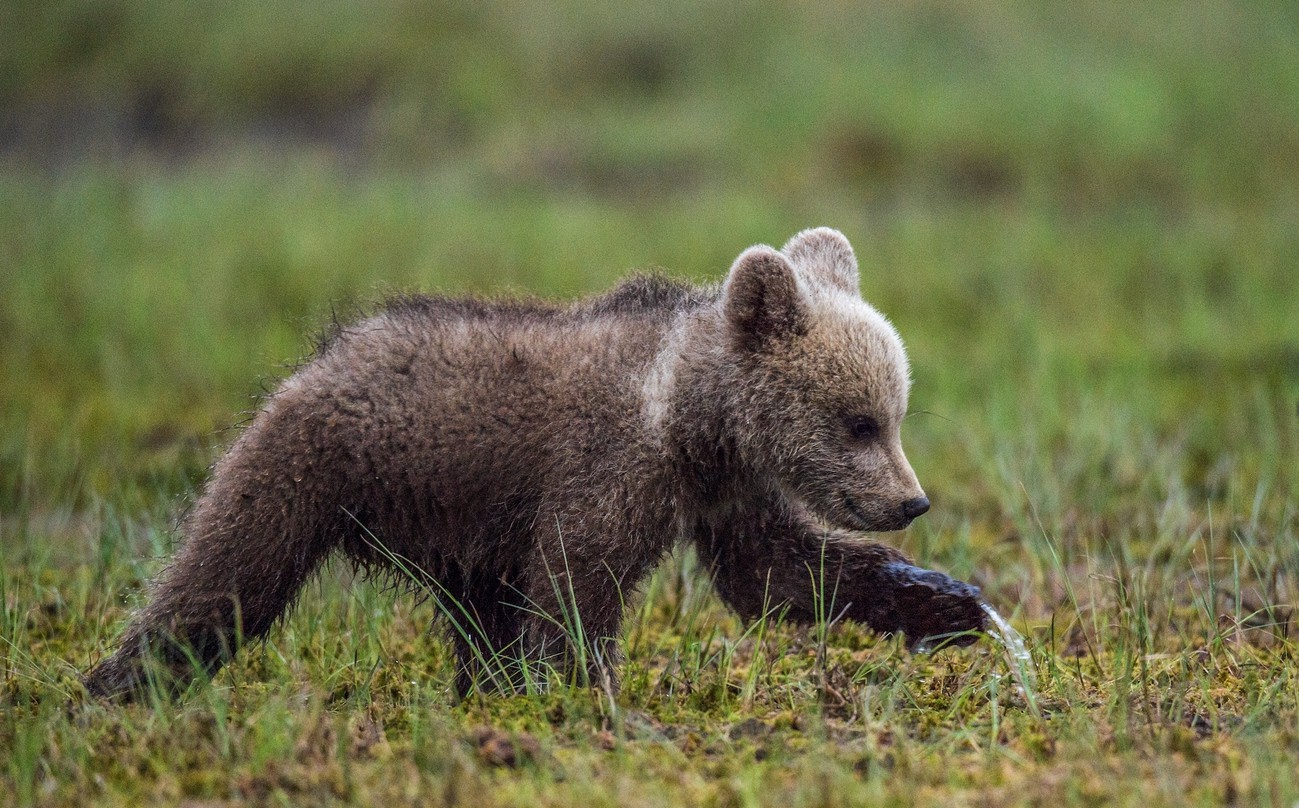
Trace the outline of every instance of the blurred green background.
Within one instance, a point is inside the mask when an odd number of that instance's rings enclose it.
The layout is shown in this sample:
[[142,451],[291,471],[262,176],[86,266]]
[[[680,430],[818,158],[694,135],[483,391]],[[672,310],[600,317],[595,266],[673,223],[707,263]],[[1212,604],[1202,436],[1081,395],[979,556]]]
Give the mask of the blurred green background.
[[866,296],[894,320],[910,346],[917,384],[905,439],[942,518],[994,532],[1032,502],[1066,533],[1141,532],[1138,515],[1176,489],[1197,502],[1265,495],[1282,532],[1294,530],[1299,321],[1299,5],[1287,2],[1014,3],[668,2],[630,6],[600,2],[216,2],[3,1],[0,24],[0,513],[22,519],[103,504],[165,504],[197,483],[231,424],[311,346],[311,334],[333,318],[355,317],[393,290],[522,291],[563,298],[606,287],[634,268],[656,265],[695,279],[717,279],[741,249],[823,223],[842,229],[857,246]]

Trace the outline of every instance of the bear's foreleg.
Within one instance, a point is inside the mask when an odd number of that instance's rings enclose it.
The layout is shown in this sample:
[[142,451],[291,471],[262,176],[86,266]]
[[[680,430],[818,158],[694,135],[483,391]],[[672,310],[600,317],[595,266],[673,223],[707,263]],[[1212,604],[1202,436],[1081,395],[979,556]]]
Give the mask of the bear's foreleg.
[[783,508],[770,508],[713,524],[701,524],[695,538],[701,556],[710,566],[718,593],[743,619],[753,620],[773,613],[803,624],[849,617],[883,633],[904,632],[911,647],[926,638],[953,634],[953,644],[971,643],[986,624],[978,588],[935,571],[918,568],[898,550],[849,532],[823,529]]

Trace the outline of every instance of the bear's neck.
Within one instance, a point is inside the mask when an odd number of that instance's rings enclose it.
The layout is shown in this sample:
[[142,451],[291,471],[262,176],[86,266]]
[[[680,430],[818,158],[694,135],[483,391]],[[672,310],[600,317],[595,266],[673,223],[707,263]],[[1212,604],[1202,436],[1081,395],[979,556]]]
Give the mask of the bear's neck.
[[720,318],[709,311],[683,313],[668,331],[646,378],[643,413],[648,430],[660,447],[673,479],[681,481],[680,497],[698,509],[710,510],[732,498],[745,475],[735,442],[727,426],[728,379],[731,375]]

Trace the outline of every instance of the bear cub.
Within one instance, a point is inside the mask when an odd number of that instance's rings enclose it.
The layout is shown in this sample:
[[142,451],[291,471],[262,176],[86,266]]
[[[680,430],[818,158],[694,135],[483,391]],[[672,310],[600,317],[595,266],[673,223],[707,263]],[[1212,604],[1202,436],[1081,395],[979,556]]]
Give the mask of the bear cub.
[[454,629],[458,688],[518,689],[530,663],[547,663],[569,676],[593,675],[612,685],[623,602],[675,545],[694,545],[723,600],[747,621],[771,614],[801,623],[848,617],[883,633],[904,632],[911,644],[945,634],[963,645],[986,625],[978,588],[913,564],[901,553],[862,534],[903,529],[930,506],[899,442],[909,391],[909,365],[898,332],[860,296],[857,260],[846,238],[823,227],[796,234],[781,250],[756,245],[740,254],[721,285],[702,288],[659,277],[635,277],[605,294],[570,304],[415,296],[390,302],[379,314],[328,334],[312,358],[279,386],[221,459],[181,528],[184,542],[121,637],[117,651],[86,674],[90,694],[129,700],[155,681],[176,692],[201,669],[213,674],[242,644],[265,636],[327,556],[340,551],[357,567],[406,579],[434,596]]

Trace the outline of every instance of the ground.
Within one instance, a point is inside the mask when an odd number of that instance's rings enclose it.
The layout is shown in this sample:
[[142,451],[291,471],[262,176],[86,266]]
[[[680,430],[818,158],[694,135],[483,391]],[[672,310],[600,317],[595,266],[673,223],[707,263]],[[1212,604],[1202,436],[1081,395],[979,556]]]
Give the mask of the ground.
[[[0,12],[0,533],[0,805],[861,805],[1294,805],[1299,799],[1299,676],[1294,608],[1299,599],[1299,115],[1299,20],[1292,4],[1148,4],[1118,20],[1106,4],[678,4],[609,14],[597,3],[377,4],[223,3],[206,12],[176,5],[58,0]],[[633,268],[659,265],[690,279],[719,278],[739,250],[819,224],[841,228],[858,248],[865,294],[907,339],[916,379],[903,442],[935,507],[894,542],[927,564],[976,583],[1026,639],[1034,672],[1026,693],[996,641],[923,657],[847,623],[800,632],[773,621],[747,629],[718,604],[689,556],[673,559],[628,605],[623,692],[562,686],[524,697],[453,699],[451,662],[433,604],[332,568],[270,639],[179,702],[117,707],[85,702],[76,675],[104,653],[174,540],[171,525],[258,394],[310,350],[312,334],[398,290],[525,292],[564,297],[605,288]]]

